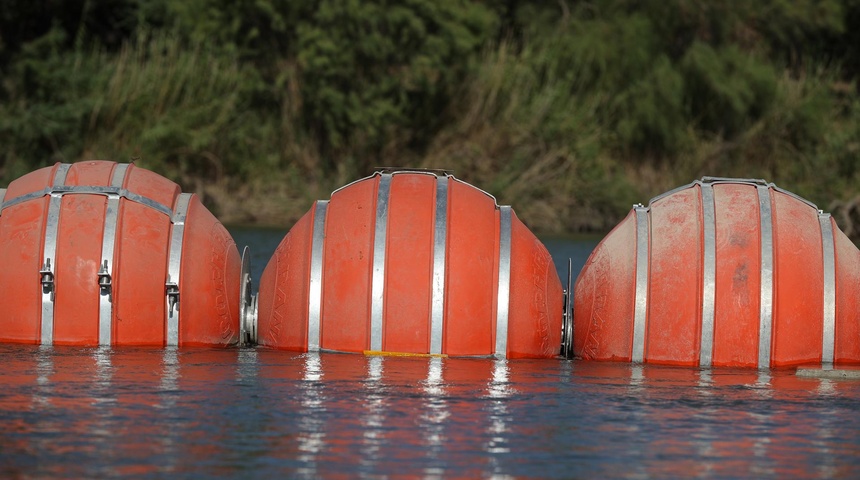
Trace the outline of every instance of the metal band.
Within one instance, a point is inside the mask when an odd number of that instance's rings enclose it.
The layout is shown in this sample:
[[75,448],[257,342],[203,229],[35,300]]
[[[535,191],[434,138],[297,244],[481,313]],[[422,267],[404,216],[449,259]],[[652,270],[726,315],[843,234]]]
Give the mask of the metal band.
[[[41,345],[53,345],[54,303],[56,286],[53,282],[53,274],[56,270],[56,252],[60,210],[62,201],[61,195],[51,193],[50,197],[45,230],[44,247],[42,257],[44,261],[43,269],[51,272],[52,283],[50,289],[45,288],[45,283],[42,284],[41,338]],[[65,182],[67,174],[71,165],[67,164],[60,164],[57,168],[53,182],[53,186],[62,186]]]
[[701,184],[703,212],[703,280],[702,314],[701,329],[700,358],[700,366],[710,367],[712,363],[714,336],[715,304],[715,269],[716,247],[715,231],[716,227],[714,192],[712,184]]
[[373,269],[371,294],[370,351],[382,351],[385,269],[387,234],[387,228],[389,208],[390,191],[392,176],[389,172],[381,175],[378,190],[374,239],[373,262]]
[[442,354],[445,295],[447,234],[448,188],[449,177],[441,176],[437,178],[434,237],[433,272],[430,341],[430,354]]
[[823,279],[824,283],[823,300],[823,333],[822,356],[822,364],[832,364],[834,360],[835,336],[835,312],[836,308],[835,275],[835,254],[833,233],[830,213],[819,212],[818,217],[821,228],[823,255]]
[[167,320],[166,331],[166,346],[173,347],[179,345],[179,291],[182,253],[184,240],[184,229],[189,205],[192,194],[183,193],[178,196],[176,204],[176,212],[171,219],[173,224],[168,251],[168,275],[166,285],[166,316]]
[[[112,275],[114,263],[114,255],[120,198],[117,194],[108,194],[103,235],[102,253],[97,280],[100,286],[99,299],[99,346],[110,346],[112,338]],[[117,164],[112,175],[111,187],[122,188],[129,164]]]
[[315,209],[312,238],[308,314],[308,352],[315,352],[320,350],[321,338],[321,311],[322,289],[323,257],[324,249],[326,212],[329,201],[321,200],[316,202]]
[[645,336],[647,313],[647,307],[649,272],[649,243],[648,208],[636,204],[634,208],[636,219],[637,254],[636,261],[636,288],[632,352],[631,361],[635,363],[640,363],[644,362]]
[[497,302],[495,356],[499,358],[506,358],[508,330],[511,260],[512,224],[512,210],[510,206],[500,206],[500,215],[499,254],[499,273]]
[[[71,186],[55,185],[52,187],[48,187],[42,190],[34,192],[14,198],[2,204],[1,211],[12,206],[49,195],[56,195],[60,196],[68,194],[90,194],[112,196],[117,196],[133,202],[141,204],[171,217],[173,213],[171,208],[152,199],[132,192],[119,186]],[[126,166],[129,164],[118,164],[117,169],[121,166]]]
[[[7,189],[0,189],[0,207],[2,207],[6,193]],[[0,215],[2,215],[2,208],[0,208]]]
[[765,369],[770,367],[772,329],[773,291],[773,227],[770,191],[768,186],[759,185],[756,186],[759,199],[761,235],[761,276],[759,342],[758,369]]

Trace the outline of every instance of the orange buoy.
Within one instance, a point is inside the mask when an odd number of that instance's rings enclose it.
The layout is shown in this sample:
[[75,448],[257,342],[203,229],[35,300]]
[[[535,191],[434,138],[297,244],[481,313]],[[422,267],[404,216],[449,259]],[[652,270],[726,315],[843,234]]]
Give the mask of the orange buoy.
[[546,357],[557,355],[561,332],[562,288],[548,251],[508,206],[498,206],[492,196],[441,171],[382,171],[334,191],[330,200],[317,201],[312,209],[288,232],[262,274],[257,302],[257,323],[246,327],[260,345],[302,351],[378,352],[461,356]]
[[813,363],[830,364],[860,363],[860,252],[836,225],[833,219],[810,202],[764,181],[707,177],[652,199],[647,207],[639,205],[595,248],[575,284],[574,298],[573,353],[584,359],[709,366],[736,366],[766,368]]
[[202,204],[196,195],[181,193],[179,186],[165,178],[135,165],[101,161],[91,161],[72,164],[60,164],[34,171],[16,180],[0,193],[0,287],[4,293],[0,298],[0,342],[33,343],[45,345],[221,345],[238,341],[240,259],[236,246],[228,232]]

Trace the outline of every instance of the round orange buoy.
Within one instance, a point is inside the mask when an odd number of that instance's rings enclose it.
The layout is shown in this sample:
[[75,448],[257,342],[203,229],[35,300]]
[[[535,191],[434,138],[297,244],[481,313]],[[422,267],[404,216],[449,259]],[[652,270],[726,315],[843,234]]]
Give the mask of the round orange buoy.
[[176,184],[150,171],[127,164],[98,161],[58,164],[29,173],[0,191],[0,287],[4,293],[0,299],[0,341],[49,345],[218,345],[235,343],[239,337],[238,327],[240,259],[235,244],[228,232],[193,194],[183,194]]
[[319,201],[285,236],[263,273],[257,298],[258,324],[246,327],[261,345],[301,351],[379,352],[462,356],[547,357],[557,355],[561,332],[562,288],[548,251],[507,206],[498,206],[492,196],[441,171],[382,171],[335,191],[329,200]]
[[595,248],[575,284],[574,301],[573,353],[585,359],[710,366],[739,366],[764,368],[813,363],[835,364],[860,363],[860,253],[829,216],[808,201],[764,181],[707,177],[652,199],[648,207],[635,206],[629,215]]

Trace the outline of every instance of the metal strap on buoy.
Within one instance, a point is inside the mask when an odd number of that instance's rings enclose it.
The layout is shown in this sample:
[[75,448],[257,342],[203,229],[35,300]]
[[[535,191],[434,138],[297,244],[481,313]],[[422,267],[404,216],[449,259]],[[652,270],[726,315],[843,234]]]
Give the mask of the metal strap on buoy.
[[831,215],[819,210],[818,216],[821,229],[823,252],[823,263],[824,299],[822,351],[822,365],[832,365],[834,360],[836,311],[836,284],[835,261],[835,247]]
[[372,267],[370,326],[370,351],[382,351],[384,292],[387,236],[388,212],[392,175],[384,172],[380,177],[378,192],[375,219],[376,217],[373,248]]
[[701,183],[701,189],[703,212],[703,284],[702,317],[700,348],[700,366],[711,366],[713,357],[716,292],[716,219],[714,192],[712,183]]
[[636,266],[635,301],[632,354],[631,359],[635,364],[644,362],[645,338],[645,331],[647,315],[648,288],[649,278],[649,223],[648,208],[639,204],[634,206],[636,222]]
[[[111,346],[111,333],[113,307],[112,302],[112,275],[114,263],[114,255],[120,196],[115,193],[109,193],[105,215],[102,249],[102,261],[97,275],[99,287],[99,346]],[[110,186],[122,189],[129,164],[117,164],[112,174]]]
[[311,259],[308,310],[308,332],[307,349],[311,352],[320,351],[320,335],[322,288],[323,248],[325,229],[325,218],[329,201],[321,200],[315,203],[312,238]]
[[507,350],[510,291],[511,261],[512,226],[512,209],[509,205],[500,207],[499,273],[497,301],[496,330],[495,335],[495,357],[500,358],[506,358]]
[[165,303],[167,316],[166,341],[166,346],[179,346],[180,287],[181,264],[185,226],[189,204],[192,194],[182,193],[177,199],[175,212],[171,217],[172,227],[169,246],[168,263],[168,276],[165,285]]
[[[54,272],[56,268],[56,257],[57,237],[62,194],[53,190],[47,193],[50,197],[46,225],[42,257],[46,260],[39,272],[42,289],[41,334],[41,345],[53,345],[54,306],[55,294]],[[67,164],[59,164],[53,179],[53,187],[60,187],[64,185],[66,177],[71,165]],[[9,202],[5,202],[1,208],[5,209],[19,199],[14,199]]]
[[431,304],[430,355],[438,355],[442,353],[445,294],[445,280],[447,241],[447,221],[449,176],[437,176],[434,235]]
[[761,282],[758,368],[765,369],[770,367],[771,348],[773,325],[773,276],[774,272],[773,263],[773,224],[770,188],[766,185],[756,185],[760,204],[761,246]]

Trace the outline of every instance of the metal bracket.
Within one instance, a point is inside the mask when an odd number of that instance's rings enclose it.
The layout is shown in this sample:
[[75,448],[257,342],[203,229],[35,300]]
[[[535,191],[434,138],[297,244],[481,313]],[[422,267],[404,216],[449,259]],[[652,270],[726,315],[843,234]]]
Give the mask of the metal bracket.
[[102,265],[100,269],[97,274],[98,278],[98,284],[100,288],[100,295],[108,295],[112,298],[112,278],[110,273],[108,269],[108,260],[104,260]]
[[51,301],[54,301],[55,291],[54,276],[51,265],[51,258],[47,257],[43,265],[41,270],[39,271],[43,294],[51,293]]
[[565,358],[570,359],[574,357],[573,346],[573,303],[572,280],[572,259],[568,258],[568,264],[567,285],[564,291],[562,329],[562,334],[561,355]]
[[180,294],[179,291],[179,287],[177,283],[170,280],[170,276],[168,274],[168,279],[165,285],[166,296],[168,297],[169,309],[169,315],[172,316],[175,308],[179,309],[178,308]]
[[250,258],[249,247],[245,245],[242,255],[242,265],[240,273],[240,296],[239,303],[240,307],[239,324],[239,346],[249,346],[257,343],[257,297],[251,294],[252,286],[250,271]]

